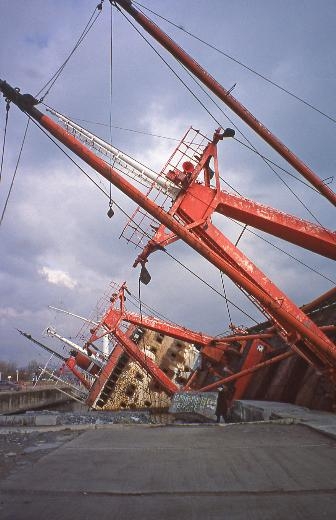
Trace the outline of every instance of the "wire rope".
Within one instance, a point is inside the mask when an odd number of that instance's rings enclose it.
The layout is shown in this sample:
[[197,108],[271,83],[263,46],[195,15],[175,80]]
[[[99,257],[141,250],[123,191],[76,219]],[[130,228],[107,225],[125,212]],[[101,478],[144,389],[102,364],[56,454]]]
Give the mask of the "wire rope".
[[[49,80],[40,90],[36,95],[36,99],[46,88],[46,91],[39,101],[42,102],[49,93],[51,89],[57,80],[59,78],[70,59],[88,34],[95,23],[97,19],[101,13],[102,9],[102,5],[104,0],[102,0],[95,8],[86,25],[78,39],[74,47],[68,56],[63,63],[52,76]],[[94,17],[96,10],[98,14]]]
[[266,76],[260,73],[251,67],[245,64],[241,61],[218,48],[214,45],[209,43],[187,30],[182,26],[175,23],[150,9],[137,1],[133,0],[133,3],[140,6],[151,13],[170,24],[176,28],[200,42],[210,48],[221,54],[239,65],[270,84],[292,97],[331,121],[336,124],[336,119],[302,98],[288,89],[284,87],[272,80]]
[[[241,131],[237,125],[224,111],[220,106],[213,98],[205,89],[201,83],[188,71],[184,65],[181,65],[185,71],[189,76],[198,86],[217,108],[225,118],[226,117],[229,121],[243,137],[247,142],[250,146],[244,145],[249,149],[258,155],[260,158],[277,177],[292,194],[296,199],[306,210],[318,224],[322,227],[327,231],[315,215],[311,211],[308,207],[289,185],[279,174],[272,166],[273,161],[269,160],[262,154],[258,150],[248,137]],[[217,119],[213,116],[209,110],[207,110],[208,114],[218,123]],[[298,180],[298,178],[294,174],[290,176],[292,176]],[[322,196],[318,190],[315,190],[318,194]],[[244,144],[239,140],[237,140],[239,143]],[[302,183],[307,185],[303,180]],[[196,95],[194,97],[199,100]],[[202,102],[202,106],[204,106]]]
[[[126,131],[139,134],[146,135],[153,137],[161,138],[167,140],[171,140],[177,142],[181,141],[180,140],[179,138],[175,138],[161,135],[139,130],[121,127],[120,126],[112,125],[112,128],[124,131]],[[90,120],[83,119],[75,117],[72,117],[73,120],[81,122],[108,127],[109,127],[109,124]]]
[[[254,148],[258,155],[284,185],[292,194],[296,199],[306,210],[319,225],[325,229],[319,220],[302,200],[288,184],[271,165],[264,159],[262,154],[260,154],[252,143],[241,131],[233,121],[221,108],[218,104],[212,97],[196,79],[186,68],[182,63],[182,67],[188,75],[199,87],[203,92],[215,105],[220,111],[234,126],[250,145]],[[141,32],[129,18],[121,11],[120,11],[122,15],[129,23],[133,28],[166,65],[169,69],[185,87],[189,92],[198,102],[213,120],[221,127],[222,125],[195,93],[193,91],[158,51]]]
[[[28,116],[31,121],[59,148],[84,174],[89,180],[95,184],[98,189],[103,192],[105,196],[109,196],[108,195],[76,162],[71,157],[36,121],[32,119]],[[193,271],[187,266],[182,262],[172,255],[163,247],[163,251],[173,260],[180,265],[191,274],[201,281],[216,293],[223,299],[223,294],[205,280],[199,275]],[[232,305],[242,312],[246,317],[248,317],[257,324],[259,323],[252,317],[242,309],[233,302],[228,299]],[[119,204],[115,203],[121,212],[130,220],[133,220],[128,214]],[[302,325],[302,322],[293,314],[291,312],[287,311],[290,316],[296,321]],[[139,225],[138,227],[148,238],[152,238],[144,229],[143,231]],[[260,311],[257,303],[253,298],[251,301],[256,308]],[[279,305],[279,302],[273,298],[275,304]],[[324,339],[324,334],[323,336],[318,335],[319,339]],[[308,330],[310,326],[303,324]],[[242,290],[245,295],[246,295],[239,285],[238,288]]]
[[[302,265],[307,268],[311,271],[334,284],[336,283],[336,280],[334,280],[325,275],[319,271],[317,269],[310,266],[290,253],[284,250],[270,241],[260,235],[248,227],[245,229],[251,234],[257,237],[277,250],[281,252]],[[237,225],[243,228],[245,226],[236,220],[230,217],[226,217]]]
[[[58,142],[51,137],[46,130],[42,127],[33,119],[28,116],[31,121],[48,137],[81,172],[107,197],[110,195],[93,179],[90,176],[58,143]],[[185,264],[172,255],[164,248],[163,250],[169,257],[180,265],[222,298],[223,298],[223,294],[205,280],[199,275],[186,266]],[[232,301],[228,299],[229,302],[243,314],[257,324],[258,322],[241,308]],[[131,221],[133,221],[131,216],[115,201],[113,202],[119,210]],[[149,239],[151,239],[151,237],[148,232],[147,232],[139,226],[137,226],[140,231]]]
[[12,178],[8,193],[6,198],[2,213],[0,219],[0,227],[2,224],[4,219],[8,204],[12,191],[17,173],[20,161],[27,134],[30,120],[30,118],[29,118],[26,125],[19,153],[14,172]]
[[271,164],[285,173],[304,185],[319,195],[321,195],[320,193],[315,187],[298,177],[294,174],[278,164],[269,158],[260,153],[258,150],[253,147],[250,146],[242,141],[238,139],[234,136],[233,139],[235,141],[241,145],[247,148],[254,153],[261,157],[262,159]]
[[[112,114],[113,92],[113,13],[112,4],[110,4],[110,32],[109,51],[110,55],[109,66],[109,143],[112,148]],[[115,214],[112,208],[113,204],[112,195],[112,184],[113,183],[109,182],[109,209],[107,214],[110,218]],[[114,157],[113,164],[111,154],[109,157],[109,164],[112,169],[116,160],[116,157]]]
[[[182,83],[193,96],[216,122],[221,126],[222,126],[209,110],[205,106],[186,84],[161,55],[148,40],[138,29],[128,17],[122,12],[123,17],[127,20],[134,29],[146,42],[151,48],[160,58],[167,66],[173,73]],[[271,165],[264,161],[267,165],[275,174],[279,179],[289,190],[294,196],[318,223],[322,228],[323,226],[315,216],[292,189],[279,175],[274,169]],[[218,107],[225,117],[228,117],[211,97],[187,70],[183,67],[191,78],[196,81],[196,82],[202,90],[215,104]],[[255,150],[258,155],[264,160],[263,157],[241,131],[238,129],[239,131],[247,141]],[[251,301],[255,304],[254,300]],[[246,225],[243,231],[246,229]],[[232,122],[230,118],[228,119]]]
[[[281,248],[257,233],[251,230],[247,226],[247,230],[261,240],[270,245],[277,250],[281,252],[298,263],[302,265],[317,275],[332,283],[336,282],[330,278],[319,271],[315,268],[310,266],[290,253]],[[238,195],[241,196],[243,195],[236,189],[225,179],[221,176],[219,176],[222,182],[226,184],[230,189]],[[119,169],[118,166],[114,165],[115,169],[132,180],[135,180],[130,176],[126,172]],[[228,218],[233,222],[243,228],[246,226],[229,217]],[[139,179],[137,181],[140,185],[148,189],[149,186],[143,183]],[[98,182],[99,184],[103,185],[103,184],[97,172]],[[236,139],[241,145],[248,146]],[[47,105],[44,105],[49,108],[51,108]],[[166,138],[169,139],[176,139],[172,138]],[[176,141],[180,141],[177,138]],[[281,166],[277,165],[279,168]],[[299,179],[295,177],[298,181]]]
[[[248,145],[235,137],[233,137],[234,141],[235,141],[247,148],[254,153],[260,156],[267,161],[285,173],[304,185],[319,195],[321,194],[315,187],[309,184],[277,163]],[[128,128],[112,125],[112,128],[115,129],[153,137],[169,140],[176,142],[180,142],[180,139],[168,136],[165,136],[135,129]],[[73,120],[80,122],[107,127],[109,127],[109,123],[105,123],[89,120],[83,119],[76,117],[72,117]]]
[[155,54],[157,54],[159,57],[173,74],[185,87],[189,92],[198,102],[203,108],[218,125],[221,126],[221,124],[196,95],[192,90],[177,73],[173,68],[158,51],[141,32],[125,14],[121,11],[122,16],[128,21],[133,28],[144,40],[148,44]]
[[[140,276],[139,274],[138,283],[138,292],[139,310],[141,326],[142,326],[143,318],[142,309],[141,288],[141,281]],[[147,386],[147,390],[150,401],[152,404],[153,398],[150,387],[150,377],[147,371],[146,372],[146,376],[147,374],[146,380]],[[145,343],[144,336],[142,336],[141,339],[143,350],[145,361],[146,365],[147,363],[146,345]]]
[[9,115],[10,103],[8,99],[6,102],[6,113],[5,120],[4,133],[2,151],[1,157],[0,174],[0,183],[2,179],[3,164],[5,150],[6,140],[7,129],[8,123],[8,119]]

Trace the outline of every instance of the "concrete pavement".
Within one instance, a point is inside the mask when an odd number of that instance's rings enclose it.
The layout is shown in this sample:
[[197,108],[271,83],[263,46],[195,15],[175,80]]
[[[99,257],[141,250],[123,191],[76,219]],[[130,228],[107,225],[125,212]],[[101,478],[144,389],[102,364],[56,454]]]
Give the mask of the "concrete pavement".
[[236,418],[237,422],[247,422],[277,420],[281,419],[303,424],[317,431],[328,435],[336,439],[336,414],[317,410],[313,410],[293,404],[288,403],[265,401],[243,400],[234,401],[231,411],[232,419]]
[[2,520],[108,519],[204,519],[301,519],[307,520],[334,519],[336,515],[336,444],[332,439],[300,425],[270,424],[236,424],[232,425],[189,425],[156,427],[144,425],[115,425],[86,432],[43,457],[30,468],[18,469],[0,483],[0,516]]

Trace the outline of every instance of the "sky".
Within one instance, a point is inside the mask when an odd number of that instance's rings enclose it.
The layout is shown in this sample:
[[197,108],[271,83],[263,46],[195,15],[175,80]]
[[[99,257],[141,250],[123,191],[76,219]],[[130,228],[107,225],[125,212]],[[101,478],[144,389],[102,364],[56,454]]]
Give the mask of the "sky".
[[[23,365],[33,358],[42,363],[46,356],[16,332],[18,328],[57,348],[55,341],[44,337],[45,327],[52,326],[65,336],[75,338],[81,325],[79,321],[49,309],[50,304],[81,315],[99,317],[97,302],[111,291],[108,283],[126,281],[132,293],[137,295],[139,270],[131,267],[139,251],[118,237],[127,220],[116,207],[113,219],[107,218],[108,200],[38,128],[30,124],[12,191],[0,230],[0,358]],[[153,19],[227,89],[235,85],[233,94],[242,103],[323,179],[334,175],[336,158],[335,123],[185,33],[184,29],[252,68],[336,119],[336,53],[335,38],[336,6],[334,1],[293,0],[238,0],[231,2],[224,0],[143,0],[143,5],[175,23],[177,28],[149,13]],[[247,137],[259,151],[299,177],[282,159],[220,101],[217,108],[172,58],[149,37],[145,36],[208,109],[202,106],[123,16],[105,0],[102,11],[89,33],[74,54],[44,100],[48,104],[152,168],[159,172],[190,124],[211,138],[219,122],[223,128],[230,126],[229,117],[243,134],[236,134],[242,142]],[[97,0],[0,0],[2,15],[0,19],[0,77],[21,90],[36,95],[67,57],[97,5]],[[229,319],[225,300],[166,254],[154,253],[147,264],[153,281],[141,289],[141,299],[168,318],[184,326],[215,335],[227,331],[230,318],[237,325],[251,326],[255,322],[231,305]],[[219,144],[220,173],[222,177],[244,196],[313,222],[306,208],[327,228],[334,229],[334,209],[328,201],[292,177],[277,171],[294,192],[296,197],[258,157],[231,138]],[[332,261],[257,231],[262,236],[317,271],[313,272],[246,230],[238,246],[299,306],[331,288],[336,277]],[[10,108],[0,194],[0,207],[2,211],[15,168],[27,120],[21,111],[12,104]],[[168,247],[172,255],[222,293],[219,271],[182,242]],[[262,321],[262,316],[225,276],[225,287],[228,298],[248,312],[255,321]],[[242,229],[224,217],[215,214],[214,223],[234,242]],[[136,208],[133,203],[112,186],[112,198],[129,214]],[[0,98],[0,137],[2,146],[5,117],[5,100]],[[76,160],[97,182],[102,182],[90,168]]]

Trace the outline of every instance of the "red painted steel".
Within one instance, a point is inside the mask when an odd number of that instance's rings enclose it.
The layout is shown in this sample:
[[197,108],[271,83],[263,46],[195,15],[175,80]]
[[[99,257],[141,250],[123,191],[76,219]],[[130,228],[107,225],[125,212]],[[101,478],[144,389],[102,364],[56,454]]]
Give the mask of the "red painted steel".
[[87,389],[90,389],[91,385],[85,378],[81,372],[75,367],[77,367],[76,360],[74,357],[69,357],[65,362],[65,364],[71,371],[80,381]]
[[299,246],[329,258],[336,260],[336,233],[304,220],[284,213],[275,209],[239,196],[221,192],[218,204],[215,211],[224,215],[271,234]]
[[336,298],[336,287],[333,287],[333,288],[326,292],[307,304],[303,305],[301,308],[304,312],[308,313],[309,312],[328,302],[328,300],[333,300],[331,299]]
[[[126,353],[143,368],[157,381],[162,389],[169,395],[176,392],[178,388],[157,365],[154,361],[131,340],[129,336],[122,332],[119,326],[125,313],[124,302],[125,302],[124,291],[126,286],[124,282],[116,294],[111,299],[111,305],[101,320],[99,324],[92,329],[92,333],[90,338],[88,344],[92,343],[103,335],[98,335],[98,330],[102,328],[105,334],[112,334]],[[119,305],[119,309],[113,308],[117,302]]]
[[220,386],[227,384],[240,378],[276,363],[286,359],[294,355],[294,351],[288,351],[256,365],[221,379],[211,384],[201,388],[197,391],[207,392],[206,391],[216,390]]
[[239,335],[234,335],[223,338],[223,341],[228,342],[226,343],[235,342],[245,341],[257,339],[263,340],[261,339],[267,339],[271,338],[275,336],[275,332],[274,331],[272,332],[265,332],[253,334]]
[[[185,223],[185,228],[190,230],[195,235],[214,252],[218,253],[224,260],[228,260],[232,266],[249,278],[251,282],[268,294],[285,309],[303,323],[307,323],[308,317],[292,302],[236,247],[212,224],[210,219],[221,198],[216,144],[222,135],[217,131],[214,136],[213,142],[206,147],[195,168],[189,185],[177,198],[169,212],[172,216],[176,216]],[[285,326],[287,343],[309,363],[315,366],[319,365],[316,354],[324,364],[330,362],[305,341],[303,343],[294,329],[290,330]],[[134,264],[145,262],[150,253],[175,241],[177,237],[168,232],[162,223]],[[301,230],[306,223],[306,239],[311,229],[313,238],[317,240],[317,235],[328,237],[329,241],[328,247],[324,242],[322,247],[328,250],[327,256],[335,256],[336,248],[336,234],[287,215],[293,229],[295,220]],[[214,171],[216,190],[207,186],[208,181],[207,166],[212,158],[214,162]],[[199,174],[204,170],[204,185],[199,182]],[[273,318],[279,331],[279,325],[283,328],[283,322],[277,321],[273,313]],[[270,307],[263,307],[264,311],[270,315]],[[319,328],[311,322],[317,334]],[[283,219],[284,214],[277,212]]]
[[[113,332],[116,323],[123,321],[160,333],[187,343],[197,344],[201,347],[200,352],[203,358],[212,364],[227,363],[227,354],[232,354],[236,357],[241,355],[237,349],[225,343],[222,338],[217,345],[217,338],[210,336],[181,327],[153,317],[150,317],[126,311],[124,303],[125,299],[124,291],[127,289],[125,282],[112,300],[112,304],[97,329],[102,326],[106,329]],[[98,337],[96,331],[94,331],[88,343],[94,342]],[[120,309],[114,308],[116,302],[119,302]]]
[[205,345],[214,340],[214,338],[200,332],[196,332],[189,329],[172,324],[151,316],[141,316],[136,314],[136,313],[125,311],[123,315],[123,320],[136,325],[145,327],[146,328],[182,341],[199,345]]
[[191,386],[197,378],[199,372],[197,371],[199,370],[195,370],[192,374],[187,382],[187,383],[183,389],[185,391],[187,391],[191,390]]
[[[265,355],[272,350],[268,344],[258,339],[254,339],[248,349],[247,354],[239,371],[240,373],[245,370],[253,367],[261,363],[265,359]],[[234,399],[241,399],[244,395],[247,388],[253,376],[253,372],[249,372],[249,373],[242,377],[241,377],[236,381],[234,393],[232,397]]]
[[322,194],[336,207],[336,194],[304,163],[292,152],[253,115],[205,70],[153,22],[143,14],[138,11],[134,8],[129,0],[115,0],[124,9],[150,34],[180,62],[226,104],[260,136],[284,158]]
[[[113,184],[126,194],[141,207],[213,264],[258,301],[276,323],[281,325],[288,338],[292,338],[290,344],[300,341],[305,343],[305,348],[313,353],[326,365],[334,366],[336,358],[336,346],[307,316],[302,314],[286,296],[280,300],[269,294],[268,288],[259,287],[251,278],[249,272],[249,264],[244,271],[232,264],[232,259],[224,253],[218,245],[214,250],[201,236],[196,236],[195,232],[196,228],[190,230],[180,223],[172,216],[159,207],[102,160],[96,156],[74,137],[70,135],[51,119],[43,114],[34,107],[27,105],[23,97],[6,84],[1,83],[0,88],[8,97],[36,120],[53,135]],[[300,355],[307,359],[306,355],[299,350]],[[293,313],[291,309],[296,309]]]
[[102,370],[101,374],[93,384],[90,390],[89,395],[86,401],[86,404],[91,407],[94,406],[100,395],[105,385],[108,381],[113,371],[117,365],[120,358],[124,352],[123,348],[117,344],[110,355],[108,360]]
[[140,365],[143,368],[158,382],[160,386],[168,395],[172,395],[179,390],[178,386],[170,380],[166,374],[159,368],[157,364],[153,361],[143,352],[117,327],[113,332],[114,337],[117,339],[127,353],[131,356],[133,360],[137,361]]
[[[232,399],[239,399],[243,397],[249,385],[254,373],[254,369],[249,371],[249,369],[258,365],[273,348],[272,346],[262,340],[268,339],[276,336],[276,331],[274,330],[267,333],[238,335],[220,339],[218,344],[216,338],[205,336],[190,330],[166,322],[157,318],[142,316],[132,313],[128,313],[124,307],[124,294],[125,284],[123,284],[115,301],[120,301],[121,311],[109,309],[109,314],[112,321],[121,318],[136,325],[145,327],[150,329],[187,342],[196,342],[197,338],[202,346],[200,352],[204,361],[208,367],[209,373],[213,373],[218,376],[223,380],[222,374],[216,370],[216,366],[221,366],[228,365],[227,353],[233,351],[228,344],[227,339],[241,344],[244,354],[237,373],[242,374],[235,385],[235,389]],[[197,381],[200,372],[194,371],[184,389],[186,391],[190,390],[191,384],[196,388],[200,385]],[[333,326],[324,326],[322,330],[329,330],[333,332],[336,328]],[[234,351],[235,355],[242,355],[235,349]],[[326,293],[329,297],[331,292]],[[230,371],[227,366],[226,370]]]
[[101,369],[101,367],[95,363],[94,359],[91,358],[93,357],[87,356],[85,355],[80,352],[79,352],[74,356],[76,363],[76,365],[87,372],[92,375],[97,375]]
[[[205,346],[201,349],[201,353],[203,358],[211,362],[211,363],[225,365],[227,362],[227,352],[230,348],[226,346],[222,346],[212,345],[211,344]],[[236,355],[239,355],[237,351],[234,351]],[[233,350],[235,349],[231,349],[229,350]]]

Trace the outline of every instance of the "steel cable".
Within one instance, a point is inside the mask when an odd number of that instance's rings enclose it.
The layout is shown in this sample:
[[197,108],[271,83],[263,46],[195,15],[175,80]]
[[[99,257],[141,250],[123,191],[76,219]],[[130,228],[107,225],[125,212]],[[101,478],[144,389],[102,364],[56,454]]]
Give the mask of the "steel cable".
[[175,23],[150,9],[137,1],[133,0],[133,3],[140,6],[146,10],[150,12],[159,18],[165,21],[186,34],[197,40],[205,45],[226,57],[265,81],[282,91],[289,95],[334,123],[336,123],[336,119],[333,117],[327,114],[318,108],[286,88],[275,82],[266,76],[258,72],[254,69],[236,58],[221,50],[212,44],[209,43],[187,30],[183,27]]
[[[108,197],[108,193],[105,192],[71,157],[47,132],[44,128],[39,125],[35,120],[29,118],[64,154],[68,157],[93,184]],[[201,281],[212,290],[216,293],[223,299],[223,294],[197,274],[175,257],[172,255],[164,248],[163,251],[173,260],[180,265],[191,274]],[[259,324],[256,320],[247,313],[233,302],[228,299],[232,305],[240,311],[247,317],[251,319],[254,323]],[[115,203],[119,209],[128,219],[133,220],[128,214],[119,204]],[[287,311],[290,316],[296,321],[302,325],[302,322],[293,314],[291,312]],[[144,233],[144,236],[151,237],[148,233],[139,226],[138,226],[140,230]],[[252,302],[257,309],[260,310],[256,302],[253,299]],[[279,305],[278,301],[273,299],[275,304]],[[318,337],[323,340],[324,335]],[[309,328],[307,325],[303,324],[308,330]],[[239,290],[241,288],[238,286]]]
[[[217,103],[197,80],[183,64],[181,64],[182,67],[188,75],[199,87],[203,92],[215,105],[220,111],[238,131],[255,151],[257,154],[292,194],[296,199],[306,210],[319,225],[325,229],[316,216],[312,213],[308,207],[288,184],[282,178],[274,169],[269,162],[265,160],[263,155],[259,153],[255,146],[252,143],[237,126],[233,121],[221,108]],[[169,69],[179,80],[215,122],[221,127],[223,126],[218,120],[192,90],[173,69],[163,57],[125,14],[121,11],[120,11],[122,15],[134,29],[144,40],[166,65]]]
[[[49,93],[51,89],[61,74],[72,56],[78,48],[85,38],[95,23],[100,14],[101,14],[103,1],[102,0],[95,8],[90,18],[78,39],[74,47],[66,59],[63,63],[52,76],[49,80],[40,90],[35,97],[37,98],[42,92],[44,89],[48,88],[44,94],[38,102],[42,102]],[[96,11],[98,11],[95,18],[94,17]]]
[[8,117],[9,115],[10,103],[8,99],[6,102],[6,113],[5,120],[4,133],[2,151],[1,157],[0,176],[0,183],[2,179],[2,175],[4,156],[5,150],[6,138],[8,122]]
[[14,172],[11,182],[10,186],[6,199],[1,216],[0,221],[0,226],[2,225],[4,217],[6,212],[9,199],[11,195],[18,168],[20,162],[23,149],[26,138],[30,120],[30,117],[27,122],[27,123],[22,141],[19,153]]

